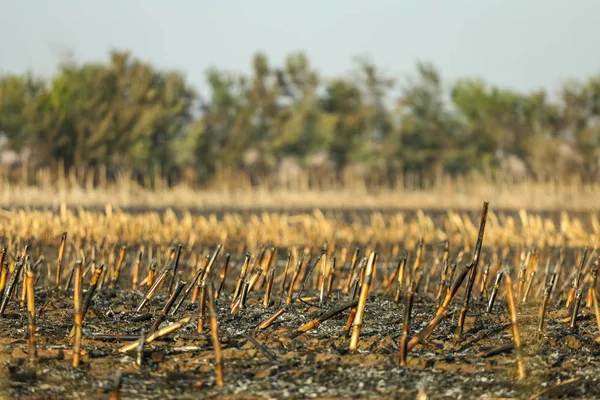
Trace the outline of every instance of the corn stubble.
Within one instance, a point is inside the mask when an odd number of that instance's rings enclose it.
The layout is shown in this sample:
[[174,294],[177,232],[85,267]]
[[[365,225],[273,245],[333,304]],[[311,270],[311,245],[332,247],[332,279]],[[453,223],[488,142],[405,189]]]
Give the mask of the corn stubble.
[[[40,211],[12,213],[0,228],[0,314],[7,322],[10,315],[25,315],[29,365],[40,369],[40,358],[70,358],[70,365],[77,369],[109,359],[116,367],[118,354],[130,354],[137,373],[154,370],[185,375],[193,388],[215,387],[226,393],[240,377],[241,339],[257,352],[253,354],[276,371],[285,352],[303,351],[315,358],[327,347],[338,352],[337,363],[370,355],[392,354],[396,368],[422,368],[435,352],[437,361],[467,351],[469,363],[513,357],[516,365],[503,371],[508,383],[528,378],[528,360],[550,340],[560,343],[570,340],[599,342],[600,318],[597,289],[600,225],[593,216],[589,232],[578,219],[562,215],[559,228],[552,219],[521,212],[518,217],[495,214],[484,201],[477,227],[468,215],[450,211],[435,220],[424,212],[411,219],[401,214],[372,213],[368,222],[351,215],[352,224],[319,212],[291,216],[273,213],[247,216],[225,213],[222,217],[153,212],[136,214],[63,210],[60,217]],[[71,314],[73,324],[62,334],[52,327],[52,317]],[[119,374],[111,396],[117,398],[133,376]],[[373,342],[373,336],[390,339]]]

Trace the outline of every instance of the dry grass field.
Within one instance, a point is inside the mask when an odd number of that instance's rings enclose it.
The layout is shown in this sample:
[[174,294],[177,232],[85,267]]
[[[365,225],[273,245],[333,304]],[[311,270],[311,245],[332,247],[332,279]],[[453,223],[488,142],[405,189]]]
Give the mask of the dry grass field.
[[559,184],[516,183],[500,185],[458,180],[423,190],[403,189],[370,190],[358,184],[352,188],[309,190],[208,188],[201,191],[183,186],[149,191],[126,179],[97,189],[66,179],[52,192],[49,187],[4,183],[0,221],[0,372],[2,392],[8,398],[340,398],[595,398],[599,396],[600,316],[597,297],[600,223],[594,209],[600,188],[575,182]]
[[176,185],[168,185],[165,179],[156,178],[151,185],[148,177],[135,180],[128,171],[117,175],[112,182],[97,170],[63,173],[48,169],[39,170],[34,173],[18,172],[0,169],[0,207],[6,208],[27,206],[56,208],[63,203],[70,207],[102,208],[107,204],[128,209],[161,209],[168,208],[202,210],[310,210],[315,209],[418,210],[477,210],[485,199],[492,202],[496,210],[563,211],[597,211],[600,200],[600,183],[585,183],[577,176],[546,181],[516,180],[512,177],[485,178],[481,176],[431,178],[412,176],[398,177],[394,182],[383,183],[381,176],[345,175],[341,181],[326,175],[304,172],[292,180],[281,181],[275,176],[264,177],[252,185],[249,175],[243,172],[231,172],[223,173],[204,185],[183,181]]

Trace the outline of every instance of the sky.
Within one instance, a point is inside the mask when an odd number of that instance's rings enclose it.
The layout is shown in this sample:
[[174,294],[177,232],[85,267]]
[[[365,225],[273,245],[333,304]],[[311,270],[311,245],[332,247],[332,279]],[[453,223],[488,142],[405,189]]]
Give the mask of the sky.
[[600,72],[600,54],[598,50],[600,1],[590,0],[567,1],[551,0],[364,0],[168,0],[0,0],[0,73],[22,73],[29,70],[38,75],[51,77],[64,54],[71,53],[77,62],[108,60],[110,49],[130,50],[132,54],[161,68],[181,71],[200,92],[206,91],[205,72],[208,67],[214,66],[237,72],[249,72],[252,53],[258,50],[265,52],[273,65],[282,65],[286,54],[300,50],[306,52],[315,68],[326,78],[351,73],[353,57],[366,54],[389,75],[401,80],[415,73],[415,64],[418,60],[431,62],[438,67],[447,82],[460,77],[479,77],[492,84],[524,91],[545,89],[552,95],[569,78],[583,79]]

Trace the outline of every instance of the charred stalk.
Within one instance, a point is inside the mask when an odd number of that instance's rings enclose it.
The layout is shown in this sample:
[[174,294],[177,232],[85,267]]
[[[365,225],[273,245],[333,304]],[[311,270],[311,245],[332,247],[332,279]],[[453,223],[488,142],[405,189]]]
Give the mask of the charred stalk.
[[354,326],[349,347],[350,351],[356,351],[358,347],[358,341],[364,317],[365,309],[371,283],[372,276],[375,269],[377,255],[375,252],[371,252],[368,261],[359,297],[356,316],[354,322]]
[[406,359],[408,351],[408,339],[410,331],[412,309],[413,305],[414,297],[414,290],[415,289],[411,288],[406,299],[405,306],[404,318],[402,328],[402,334],[400,342],[399,362],[402,367],[407,366]]
[[74,280],[74,326],[75,330],[73,350],[73,367],[78,367],[80,360],[81,341],[82,329],[82,323],[83,317],[81,307],[82,303],[81,299],[82,291],[82,264],[81,260],[78,260],[75,265]]
[[359,299],[354,299],[330,310],[322,314],[316,318],[293,331],[288,337],[291,339],[295,338],[308,331],[319,326],[321,324],[331,318],[339,314],[349,308],[355,307],[359,304]]

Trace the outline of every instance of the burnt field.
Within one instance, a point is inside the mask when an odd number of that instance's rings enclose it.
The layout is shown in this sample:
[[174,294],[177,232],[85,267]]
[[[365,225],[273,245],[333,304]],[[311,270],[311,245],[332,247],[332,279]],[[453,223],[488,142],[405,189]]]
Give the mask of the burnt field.
[[6,398],[342,398],[600,398],[600,315],[597,298],[598,243],[600,228],[596,216],[588,213],[539,214],[495,211],[492,204],[489,212],[431,212],[384,210],[312,212],[225,212],[217,214],[142,210],[15,210],[1,215],[0,226],[3,266],[0,282],[0,386]]

